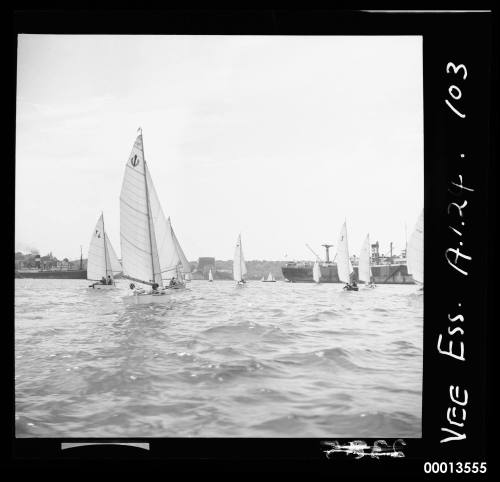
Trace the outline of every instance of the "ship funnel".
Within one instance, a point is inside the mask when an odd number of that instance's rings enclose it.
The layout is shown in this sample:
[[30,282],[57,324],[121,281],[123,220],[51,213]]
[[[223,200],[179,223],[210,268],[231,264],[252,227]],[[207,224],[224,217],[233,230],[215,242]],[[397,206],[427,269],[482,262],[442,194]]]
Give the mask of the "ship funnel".
[[327,263],[330,262],[329,253],[329,248],[333,246],[333,245],[328,244],[324,244],[321,246],[325,247],[326,253],[326,261]]

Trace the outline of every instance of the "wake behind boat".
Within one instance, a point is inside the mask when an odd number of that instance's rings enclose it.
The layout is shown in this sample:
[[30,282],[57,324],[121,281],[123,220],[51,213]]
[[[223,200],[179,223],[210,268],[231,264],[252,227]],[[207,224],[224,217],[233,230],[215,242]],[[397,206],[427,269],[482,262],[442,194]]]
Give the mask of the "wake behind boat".
[[136,287],[134,283],[130,284],[131,294],[123,299],[127,302],[138,304],[161,303],[167,301],[167,294],[185,288],[185,277],[190,277],[190,266],[171,225],[170,219],[165,217],[145,159],[144,152],[142,130],[140,129],[126,165],[120,198],[120,236],[124,277],[147,286],[151,288]]
[[87,280],[97,281],[88,287],[97,290],[111,290],[115,288],[114,276],[122,271],[121,265],[105,231],[103,214],[101,213],[93,232],[89,249],[87,271]]

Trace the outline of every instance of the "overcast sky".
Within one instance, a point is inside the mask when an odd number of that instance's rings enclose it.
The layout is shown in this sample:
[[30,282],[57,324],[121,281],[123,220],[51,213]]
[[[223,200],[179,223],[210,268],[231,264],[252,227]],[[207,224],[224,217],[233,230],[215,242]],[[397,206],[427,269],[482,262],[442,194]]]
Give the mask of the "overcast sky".
[[386,254],[391,240],[397,253],[405,246],[405,222],[409,236],[423,205],[423,85],[421,37],[346,36],[342,37],[20,35],[18,46],[16,175],[16,248],[34,247],[59,257],[79,258],[81,244],[85,257],[93,229],[102,210],[108,235],[120,257],[119,218],[119,196],[126,163],[140,125],[143,129],[146,159],[165,214],[171,217],[173,227],[189,260],[204,256],[231,260],[238,235],[241,231],[245,258],[275,260],[312,259],[305,242],[323,256],[322,242],[336,243],[342,223],[346,218],[350,254],[358,254],[367,232]]

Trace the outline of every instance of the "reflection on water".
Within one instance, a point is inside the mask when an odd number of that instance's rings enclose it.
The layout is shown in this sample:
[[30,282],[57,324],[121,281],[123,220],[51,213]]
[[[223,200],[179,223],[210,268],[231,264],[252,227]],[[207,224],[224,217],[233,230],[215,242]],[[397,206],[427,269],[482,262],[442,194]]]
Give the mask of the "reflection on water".
[[121,298],[127,294],[127,283],[122,282],[117,291],[99,292],[88,290],[86,280],[52,280],[16,279],[16,433],[17,437],[421,437],[421,412],[423,301],[414,286],[388,285],[357,292],[343,292],[341,284],[304,284],[251,282],[238,290],[232,282],[192,281],[189,290],[174,293],[166,305],[125,305]]

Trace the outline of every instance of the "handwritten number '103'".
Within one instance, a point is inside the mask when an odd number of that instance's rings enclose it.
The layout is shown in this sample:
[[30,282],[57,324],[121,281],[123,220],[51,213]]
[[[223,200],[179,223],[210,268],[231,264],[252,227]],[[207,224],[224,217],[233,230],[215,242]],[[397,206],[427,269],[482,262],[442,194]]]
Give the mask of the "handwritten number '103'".
[[[463,69],[463,80],[467,79],[467,71],[466,67],[462,64],[455,66],[455,63],[449,62],[446,67],[446,71],[449,75],[451,68],[454,74],[458,74]],[[455,85],[451,85],[448,90],[448,94],[452,99],[457,100],[461,99],[462,95],[460,88]],[[456,107],[454,107],[448,99],[444,99],[449,108],[457,115],[463,119],[467,116],[458,111]]]

